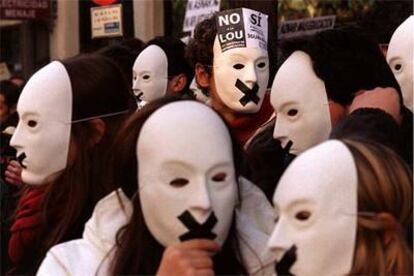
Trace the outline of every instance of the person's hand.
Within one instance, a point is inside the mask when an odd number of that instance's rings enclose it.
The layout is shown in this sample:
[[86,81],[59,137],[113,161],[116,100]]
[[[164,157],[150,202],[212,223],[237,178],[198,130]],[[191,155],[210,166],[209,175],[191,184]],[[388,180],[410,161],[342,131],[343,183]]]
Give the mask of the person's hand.
[[377,108],[383,110],[389,114],[395,119],[397,123],[401,123],[400,105],[400,101],[398,93],[394,88],[387,87],[387,88],[378,87],[372,90],[362,90],[358,92],[354,99],[349,108],[349,113],[350,113],[357,109],[362,108]]
[[17,186],[21,186],[23,183],[21,176],[22,171],[22,167],[21,166],[16,160],[11,160],[13,161],[10,161],[5,172],[5,180],[9,183]]
[[204,239],[192,239],[194,240],[185,241],[181,243],[169,246],[165,250],[158,270],[156,276],[172,275],[214,275],[213,263],[211,255],[218,252],[220,250],[220,246],[215,241]]

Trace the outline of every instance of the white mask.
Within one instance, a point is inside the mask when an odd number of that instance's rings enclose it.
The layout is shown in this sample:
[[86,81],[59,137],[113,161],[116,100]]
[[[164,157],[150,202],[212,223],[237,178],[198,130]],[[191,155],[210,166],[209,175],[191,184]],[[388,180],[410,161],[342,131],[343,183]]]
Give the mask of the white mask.
[[[322,275],[348,275],[352,266],[356,236],[357,218],[357,173],[352,154],[344,144],[334,139],[323,143],[305,152],[296,158],[283,174],[274,194],[273,201],[278,220],[268,243],[269,248],[276,254],[278,274],[285,274],[289,273],[300,276],[307,275],[313,276]],[[295,251],[296,261],[283,267],[283,264],[289,263],[288,251]]]
[[21,162],[23,166],[22,175],[23,182],[33,185],[39,185],[55,179],[66,166],[70,140],[72,108],[72,92],[71,83],[67,71],[62,63],[54,61],[41,69],[32,76],[24,88],[18,101],[17,110],[20,119],[16,130],[10,143],[17,151],[18,158],[22,159],[23,154],[26,156]]
[[269,76],[269,61],[267,49],[267,15],[262,14],[253,10],[243,8],[234,10],[224,11],[217,15],[217,35],[214,42],[213,51],[214,56],[213,61],[213,75],[218,96],[225,105],[236,112],[245,113],[254,113],[260,110],[267,87]]
[[134,94],[139,101],[143,100],[149,102],[162,97],[166,94],[168,81],[168,61],[165,53],[158,45],[150,45],[142,51],[136,59],[133,68],[133,77],[132,86]]
[[[237,190],[232,151],[232,143],[228,130],[220,118],[209,108],[203,104],[189,101],[171,103],[159,109],[144,123],[137,142],[139,194],[144,218],[149,230],[157,241],[165,247],[187,239],[200,237],[194,232],[189,233],[189,224],[198,225],[210,225],[202,237],[213,239],[221,245],[226,240],[232,221],[237,196]],[[187,218],[181,218],[185,213]],[[213,214],[218,222],[214,221]]]
[[328,139],[331,129],[331,124],[328,101],[324,83],[322,80],[317,77],[312,68],[312,62],[309,55],[301,51],[295,51],[282,65],[276,74],[275,78],[272,85],[271,96],[271,102],[276,114],[276,122],[273,137],[281,141],[283,148],[287,145],[289,141],[294,142],[289,153],[297,155],[309,148]]
[[403,22],[395,31],[390,41],[387,53],[387,61],[391,68],[400,86],[403,97],[404,105],[413,112],[413,49],[414,45],[413,41],[414,37],[414,16],[411,16]]

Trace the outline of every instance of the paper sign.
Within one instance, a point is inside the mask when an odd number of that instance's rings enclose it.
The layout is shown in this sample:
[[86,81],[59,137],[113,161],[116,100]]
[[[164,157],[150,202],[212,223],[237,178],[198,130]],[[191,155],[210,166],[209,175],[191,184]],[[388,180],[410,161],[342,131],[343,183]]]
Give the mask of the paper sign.
[[92,38],[108,37],[123,36],[122,15],[122,4],[117,4],[119,5],[115,5],[100,7],[91,7],[91,18]]
[[228,10],[218,13],[216,21],[218,38],[222,51],[223,52],[230,49],[242,47],[261,48],[267,51],[268,29],[268,15],[246,8],[239,8],[241,9]]
[[192,34],[197,24],[205,19],[209,18],[209,17],[220,9],[220,0],[188,0],[186,8],[186,11],[183,26],[183,32],[187,33],[187,32]]
[[278,31],[278,38],[281,39],[291,38],[301,36],[314,34],[318,32],[334,28],[336,15],[331,15],[329,16],[325,16],[310,18],[295,20],[291,20],[283,22],[281,24]]

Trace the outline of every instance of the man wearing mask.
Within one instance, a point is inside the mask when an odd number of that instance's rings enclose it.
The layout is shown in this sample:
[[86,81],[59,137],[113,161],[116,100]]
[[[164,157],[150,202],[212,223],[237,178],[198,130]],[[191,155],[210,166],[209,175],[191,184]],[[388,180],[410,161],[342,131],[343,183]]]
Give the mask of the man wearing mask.
[[177,38],[169,37],[156,37],[148,42],[148,46],[139,54],[134,63],[133,68],[132,90],[139,106],[143,105],[146,103],[162,97],[168,93],[178,93],[185,94],[193,77],[193,71],[184,58],[185,48],[185,44]]
[[267,15],[250,9],[241,8],[220,12],[198,24],[195,31],[194,38],[190,42],[187,48],[187,56],[194,66],[197,84],[203,89],[208,91],[211,106],[223,116],[232,129],[239,141],[243,144],[252,136],[259,127],[269,119],[273,112],[270,106],[266,91],[269,78],[269,60],[267,48],[268,29],[267,24]]

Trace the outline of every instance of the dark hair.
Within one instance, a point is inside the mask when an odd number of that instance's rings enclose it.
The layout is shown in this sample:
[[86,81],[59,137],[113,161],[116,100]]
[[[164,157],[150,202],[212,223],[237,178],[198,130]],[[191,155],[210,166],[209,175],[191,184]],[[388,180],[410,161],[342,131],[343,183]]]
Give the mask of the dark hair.
[[207,72],[210,74],[212,73],[210,66],[213,64],[213,51],[214,41],[217,34],[216,19],[215,13],[213,16],[202,21],[198,23],[194,31],[194,38],[190,40],[190,41],[187,47],[186,54],[187,59],[193,67],[198,63],[206,67]]
[[20,88],[10,80],[2,80],[4,81],[0,81],[0,94],[4,96],[5,100],[5,104],[6,104],[8,108],[10,108],[16,105],[22,89]]
[[[116,242],[115,256],[112,262],[112,274],[116,275],[127,274],[143,275],[155,274],[160,263],[164,249],[164,247],[157,242],[148,229],[144,220],[139,195],[137,192],[138,187],[137,178],[137,158],[135,150],[138,137],[142,126],[149,117],[154,112],[159,108],[169,103],[180,100],[180,98],[175,96],[167,96],[154,101],[148,104],[141,110],[130,117],[123,127],[116,140],[116,147],[114,154],[112,179],[119,185],[127,196],[132,199],[133,207],[133,213],[129,223],[118,231]],[[245,270],[243,266],[239,261],[238,245],[234,235],[226,241],[221,252],[214,258],[216,272],[222,274],[230,274],[243,273]],[[236,174],[238,177],[240,168],[236,160],[240,160],[241,151],[234,143],[233,155],[234,155]],[[233,227],[230,231],[234,234],[234,222]]]
[[145,47],[145,43],[138,39],[134,38],[135,39],[128,39],[124,40],[119,43],[112,45],[107,46],[96,51],[95,53],[109,58],[117,64],[124,75],[125,81],[128,87],[132,86],[131,85],[133,75],[132,74],[132,70],[135,60],[139,54]]
[[179,39],[174,37],[164,36],[158,36],[148,42],[148,46],[151,45],[156,45],[160,47],[166,54],[168,61],[168,76],[174,76],[178,75],[182,73],[186,75],[187,79],[187,88],[188,88],[194,75],[193,70],[185,58],[186,44]]
[[[125,113],[101,118],[106,124],[104,135],[96,145],[90,142],[95,130],[89,120],[73,123],[71,127],[71,147],[75,145],[76,151],[75,161],[69,163],[60,176],[47,186],[41,206],[42,214],[41,228],[37,248],[32,249],[28,252],[29,258],[21,258],[27,263],[27,267],[22,267],[24,273],[35,273],[46,252],[55,244],[73,239],[80,238],[83,231],[84,225],[91,215],[96,202],[115,188],[108,180],[105,173],[107,164],[105,163],[111,154],[110,149],[115,136],[128,113]],[[128,89],[122,80],[122,74],[116,66],[109,59],[94,55],[81,55],[63,61],[71,82],[73,96],[72,115],[72,120],[86,119],[92,117],[128,110],[135,103]]]
[[282,45],[283,57],[286,58],[295,51],[302,51],[308,54],[311,58],[313,64],[313,68],[317,76],[324,81],[325,86],[328,98],[342,105],[349,105],[359,90],[370,90],[376,87],[392,87],[396,89],[400,97],[401,111],[403,106],[401,92],[400,88],[392,72],[378,46],[372,39],[360,29],[353,27],[345,27],[347,28],[329,30],[318,33],[310,37],[294,39],[287,41]]

